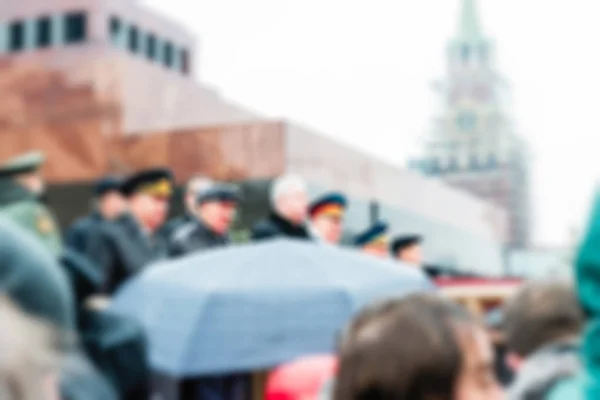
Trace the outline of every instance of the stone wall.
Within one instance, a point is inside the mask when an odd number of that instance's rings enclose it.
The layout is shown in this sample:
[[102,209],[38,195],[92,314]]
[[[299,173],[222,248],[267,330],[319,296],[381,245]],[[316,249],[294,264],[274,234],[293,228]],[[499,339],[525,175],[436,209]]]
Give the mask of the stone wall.
[[[124,114],[121,76],[117,71],[103,70],[103,83],[74,79],[76,71],[70,73],[54,71],[32,65],[0,59],[0,162],[25,151],[37,149],[44,151],[48,159],[44,172],[49,183],[66,183],[92,180],[105,173],[127,173],[148,167],[165,166],[172,168],[181,183],[196,173],[208,175],[216,179],[237,180],[266,178],[278,175],[285,170],[284,139],[282,123],[268,121],[220,125],[182,130],[152,132],[148,131],[126,136],[123,131]],[[97,71],[102,65],[92,62],[88,65],[80,67],[82,71]]]
[[62,182],[90,180],[110,170],[107,141],[108,133],[119,131],[120,112],[117,101],[97,92],[90,84],[72,84],[61,73],[50,71],[34,66],[14,65],[6,60],[0,60],[0,161],[26,151],[35,149],[44,151],[48,159],[45,169],[45,174],[49,182]]
[[236,181],[267,178],[279,175],[285,170],[284,137],[283,125],[279,122],[266,122],[226,125],[211,127],[203,127],[182,131],[155,132],[118,138],[114,145],[114,155],[128,165],[142,168],[159,165],[169,166],[175,174],[178,181],[183,182],[196,174],[208,175],[215,179]]

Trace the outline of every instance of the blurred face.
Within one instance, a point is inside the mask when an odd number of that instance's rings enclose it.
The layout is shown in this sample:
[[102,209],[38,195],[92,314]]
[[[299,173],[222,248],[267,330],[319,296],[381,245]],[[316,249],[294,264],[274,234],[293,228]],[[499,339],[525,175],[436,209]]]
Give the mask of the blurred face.
[[504,399],[504,395],[496,378],[494,368],[494,352],[488,336],[484,330],[476,327],[472,332],[464,333],[459,339],[463,352],[464,361],[462,369],[457,382],[455,397],[456,400],[499,400]]
[[301,224],[305,221],[307,216],[308,202],[307,194],[303,191],[297,190],[281,196],[277,204],[278,211],[283,217],[296,224]]
[[387,258],[389,255],[387,245],[383,244],[371,244],[363,247],[363,251],[366,253],[382,258]]
[[399,251],[397,255],[399,260],[413,265],[418,265],[416,266],[422,265],[422,247],[418,244],[414,244],[403,249]]
[[130,198],[129,207],[131,212],[144,227],[146,229],[152,233],[161,227],[165,221],[167,217],[169,209],[169,197],[154,196],[143,193],[139,193]]
[[32,193],[37,196],[44,194],[45,188],[44,182],[40,172],[33,172],[28,174],[24,174],[18,177],[18,182],[24,187]]
[[124,212],[126,208],[126,201],[124,197],[119,193],[115,191],[106,193],[101,199],[100,202],[100,211],[104,218],[109,220],[113,220],[120,216]]
[[343,221],[341,217],[339,217],[328,215],[323,215],[317,217],[312,220],[312,223],[314,227],[326,242],[332,244],[338,244],[341,240],[343,229]]
[[187,212],[193,215],[196,214],[197,208],[197,198],[198,194],[213,185],[213,181],[207,177],[197,177],[189,181],[187,185],[184,200],[184,205]]
[[235,216],[237,205],[234,201],[212,201],[210,202],[205,202],[199,206],[199,215],[203,222],[213,231],[221,235],[225,235],[229,230]]

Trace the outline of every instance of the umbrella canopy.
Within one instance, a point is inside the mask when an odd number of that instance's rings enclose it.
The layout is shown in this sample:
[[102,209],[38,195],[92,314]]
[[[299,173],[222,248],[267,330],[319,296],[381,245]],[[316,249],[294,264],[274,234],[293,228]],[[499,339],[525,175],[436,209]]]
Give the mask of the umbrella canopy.
[[317,399],[321,394],[326,383],[333,379],[337,371],[337,359],[331,355],[316,355],[314,356],[307,356],[283,365],[277,368],[269,374],[266,390],[265,400],[296,400]]
[[352,315],[372,300],[391,295],[402,295],[417,291],[432,290],[433,286],[422,272],[391,260],[384,261],[363,253],[310,243],[280,239],[262,243],[237,246],[200,253],[179,259],[156,264],[123,286],[116,296],[111,306],[113,310],[137,318],[146,329],[150,343],[150,361],[156,371],[179,377],[217,374],[268,368],[304,355],[330,352],[334,347],[336,335]]

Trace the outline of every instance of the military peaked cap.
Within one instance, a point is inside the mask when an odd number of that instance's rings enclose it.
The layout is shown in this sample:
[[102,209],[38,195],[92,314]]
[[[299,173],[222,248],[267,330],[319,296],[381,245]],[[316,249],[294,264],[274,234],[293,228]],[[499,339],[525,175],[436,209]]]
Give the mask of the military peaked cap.
[[144,193],[155,196],[166,197],[171,197],[173,190],[173,176],[170,170],[166,168],[154,168],[152,169],[144,170],[132,175],[124,181],[121,190],[125,196],[131,196],[137,193]]
[[197,203],[201,204],[204,203],[213,201],[214,202],[239,202],[241,199],[241,195],[239,189],[235,185],[229,184],[219,183],[215,183],[210,186],[200,191],[197,197]]
[[393,254],[397,254],[397,252],[416,244],[420,244],[423,239],[421,235],[405,235],[397,237],[392,241],[391,250]]
[[342,216],[347,206],[347,200],[345,196],[341,193],[328,193],[314,200],[309,206],[309,214],[312,218],[316,217],[320,215],[329,215],[338,217]]
[[380,221],[369,228],[363,232],[357,235],[355,241],[355,245],[361,247],[371,244],[374,244],[380,242],[387,243],[387,233],[390,226],[386,223]]
[[118,192],[122,190],[123,180],[117,177],[113,176],[106,176],[96,181],[94,188],[94,194],[96,197],[100,197],[109,192],[117,191]]
[[0,177],[13,176],[36,171],[42,166],[45,161],[45,157],[44,154],[38,151],[32,151],[27,153],[17,156],[8,160],[4,163],[0,165]]

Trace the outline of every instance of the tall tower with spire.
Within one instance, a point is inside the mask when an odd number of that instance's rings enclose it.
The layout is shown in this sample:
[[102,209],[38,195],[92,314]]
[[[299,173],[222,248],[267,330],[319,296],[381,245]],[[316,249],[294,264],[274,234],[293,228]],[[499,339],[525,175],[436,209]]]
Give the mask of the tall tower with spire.
[[495,68],[495,44],[484,34],[478,13],[476,0],[462,0],[457,30],[447,47],[446,77],[434,83],[434,89],[439,100],[431,125],[422,139],[422,153],[418,160],[411,161],[411,166],[430,176],[440,178],[448,183],[506,208],[511,216],[507,234],[508,244],[512,247],[526,247],[530,244],[529,169],[529,152],[527,143],[516,133],[511,114],[510,89],[507,83]]

